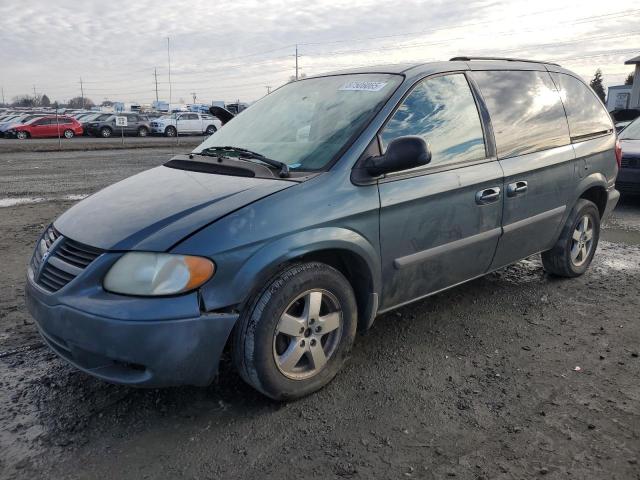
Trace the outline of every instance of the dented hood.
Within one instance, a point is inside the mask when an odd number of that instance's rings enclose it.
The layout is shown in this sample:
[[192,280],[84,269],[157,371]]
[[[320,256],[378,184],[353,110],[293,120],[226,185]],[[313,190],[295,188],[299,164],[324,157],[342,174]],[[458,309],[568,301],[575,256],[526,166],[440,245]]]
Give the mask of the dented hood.
[[76,204],[54,222],[55,228],[64,235],[76,241],[106,250],[134,250],[165,251],[193,232],[242,207],[295,184],[284,180],[222,175],[181,170],[162,166],[138,174],[108,187]]

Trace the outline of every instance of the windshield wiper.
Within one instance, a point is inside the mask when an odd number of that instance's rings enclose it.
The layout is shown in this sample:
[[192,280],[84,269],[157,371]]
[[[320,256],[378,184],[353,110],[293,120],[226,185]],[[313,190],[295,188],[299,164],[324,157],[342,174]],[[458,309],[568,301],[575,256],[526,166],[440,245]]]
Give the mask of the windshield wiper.
[[261,154],[244,148],[231,146],[215,146],[203,149],[199,154],[207,155],[207,153],[213,153],[218,152],[222,153],[227,152],[235,152],[239,153],[238,157],[245,159],[255,159],[279,169],[279,176],[282,178],[286,178],[290,176],[289,168],[287,164],[283,162],[269,158]]

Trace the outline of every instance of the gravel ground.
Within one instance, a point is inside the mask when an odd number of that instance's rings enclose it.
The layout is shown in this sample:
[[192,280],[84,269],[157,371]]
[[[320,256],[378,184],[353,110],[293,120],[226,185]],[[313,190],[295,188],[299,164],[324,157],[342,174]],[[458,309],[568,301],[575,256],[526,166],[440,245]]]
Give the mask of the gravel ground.
[[24,479],[171,478],[205,479],[288,478],[412,478],[511,479],[515,478],[640,479],[640,200],[625,200],[605,226],[596,258],[587,274],[572,281],[545,276],[537,256],[487,276],[378,318],[372,330],[360,336],[343,372],[323,391],[294,403],[280,404],[267,400],[243,384],[224,359],[219,379],[211,387],[143,390],[105,384],[73,369],[44,348],[24,307],[24,273],[34,242],[44,226],[80,197],[122,178],[165,161],[175,152],[170,149],[53,154],[0,155],[0,203],[0,262],[3,274],[0,283],[0,449],[0,478]]
[[193,147],[201,143],[205,137],[201,136],[182,136],[177,139],[159,136],[137,137],[126,136],[123,141],[120,137],[116,136],[108,139],[84,136],[68,139],[63,139],[59,142],[57,138],[19,140],[0,138],[0,154],[23,152],[47,152],[60,150],[65,151],[77,151],[113,149],[149,148],[170,147],[175,145]]

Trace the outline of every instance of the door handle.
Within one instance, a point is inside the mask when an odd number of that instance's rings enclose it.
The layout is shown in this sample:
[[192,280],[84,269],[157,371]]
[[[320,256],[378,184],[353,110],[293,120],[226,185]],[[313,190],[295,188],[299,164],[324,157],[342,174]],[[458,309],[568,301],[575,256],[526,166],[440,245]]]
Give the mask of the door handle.
[[482,205],[489,204],[494,202],[498,200],[500,196],[500,187],[493,187],[477,192],[475,198],[477,204]]
[[528,183],[525,181],[519,181],[512,183],[507,186],[507,197],[514,197],[518,195],[526,193],[528,189]]

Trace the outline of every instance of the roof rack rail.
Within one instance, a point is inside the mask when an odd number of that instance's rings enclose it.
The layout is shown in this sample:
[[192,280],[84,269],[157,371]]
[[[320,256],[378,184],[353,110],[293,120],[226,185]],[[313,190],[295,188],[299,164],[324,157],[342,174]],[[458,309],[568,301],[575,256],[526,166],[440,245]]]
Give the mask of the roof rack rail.
[[549,65],[560,66],[559,64],[551,62],[542,61],[526,59],[517,58],[499,57],[461,56],[457,56],[450,59],[450,61],[461,61],[484,60],[491,60],[502,61],[517,62],[534,63],[545,64]]

